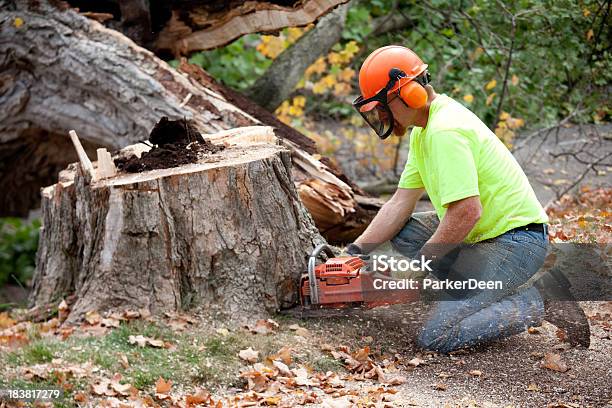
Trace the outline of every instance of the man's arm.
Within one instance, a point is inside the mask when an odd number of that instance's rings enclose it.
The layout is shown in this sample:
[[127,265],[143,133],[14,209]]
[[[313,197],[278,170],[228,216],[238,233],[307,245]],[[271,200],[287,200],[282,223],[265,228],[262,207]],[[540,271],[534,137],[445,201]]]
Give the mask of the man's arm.
[[474,227],[480,218],[482,212],[482,208],[479,196],[473,196],[450,203],[444,216],[437,229],[420,252],[428,258],[434,256],[439,258],[458,245],[462,243],[465,238]]
[[367,253],[372,250],[377,246],[393,238],[403,227],[410,217],[415,207],[417,202],[424,192],[423,188],[413,189],[408,189],[398,188],[390,200],[384,204],[367,228],[355,242],[361,249],[365,249]]

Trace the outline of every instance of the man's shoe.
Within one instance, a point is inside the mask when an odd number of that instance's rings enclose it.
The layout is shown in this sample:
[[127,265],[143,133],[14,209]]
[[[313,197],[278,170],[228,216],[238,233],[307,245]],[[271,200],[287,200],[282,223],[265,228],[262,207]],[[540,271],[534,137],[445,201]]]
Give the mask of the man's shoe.
[[590,327],[586,316],[584,312],[572,295],[569,289],[572,286],[565,276],[556,269],[549,271],[537,281],[534,284],[540,293],[543,299],[545,312],[544,320],[545,320],[561,329],[566,333],[568,342],[573,346],[580,345],[588,349],[590,342]]

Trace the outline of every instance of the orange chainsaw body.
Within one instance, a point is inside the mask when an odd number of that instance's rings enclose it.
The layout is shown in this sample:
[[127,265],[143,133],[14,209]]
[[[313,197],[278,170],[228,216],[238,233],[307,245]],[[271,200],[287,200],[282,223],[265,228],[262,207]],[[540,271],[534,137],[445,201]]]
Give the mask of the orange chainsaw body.
[[[368,308],[392,304],[405,303],[416,299],[418,295],[415,291],[405,290],[376,290],[373,283],[375,276],[371,271],[367,271],[366,264],[359,256],[331,257],[326,262],[316,265],[313,270],[318,290],[318,302],[312,302],[310,277],[313,273],[302,275],[300,282],[300,297],[302,306],[309,307],[341,308],[358,305]],[[376,274],[377,279],[393,279],[381,274]]]

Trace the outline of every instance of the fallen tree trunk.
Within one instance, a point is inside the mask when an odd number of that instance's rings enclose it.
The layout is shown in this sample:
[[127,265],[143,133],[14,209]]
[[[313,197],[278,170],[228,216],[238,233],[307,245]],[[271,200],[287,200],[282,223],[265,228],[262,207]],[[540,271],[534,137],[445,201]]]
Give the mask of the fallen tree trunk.
[[275,58],[273,63],[248,91],[248,96],[260,105],[272,112],[285,100],[289,97],[291,93],[304,74],[305,70],[321,56],[327,53],[333,45],[340,41],[349,4],[345,4],[320,19],[316,26],[301,37],[292,45]]
[[[43,190],[43,225],[30,305],[34,307],[50,304],[74,292],[76,298],[68,318],[69,322],[78,320],[89,310],[145,309],[154,314],[196,307],[210,311],[218,311],[238,319],[269,313],[296,303],[298,278],[304,270],[308,253],[323,240],[299,199],[291,178],[290,152],[280,146],[264,142],[272,141],[269,128],[235,130],[234,135],[220,134],[213,139],[230,146],[223,151],[207,155],[193,164],[139,173],[120,173],[111,178],[89,181],[78,165],[73,165],[63,173],[60,182]],[[134,148],[147,149],[143,144]]]
[[69,0],[65,3],[78,8],[83,14],[102,22],[126,35],[139,44],[157,52],[170,52],[176,55],[220,47],[246,34],[261,32],[277,32],[286,27],[304,26],[313,22],[347,0],[295,0],[291,1],[239,0],[227,1],[169,0],[161,2],[154,2],[139,0],[113,0],[101,2],[95,2],[80,0]]

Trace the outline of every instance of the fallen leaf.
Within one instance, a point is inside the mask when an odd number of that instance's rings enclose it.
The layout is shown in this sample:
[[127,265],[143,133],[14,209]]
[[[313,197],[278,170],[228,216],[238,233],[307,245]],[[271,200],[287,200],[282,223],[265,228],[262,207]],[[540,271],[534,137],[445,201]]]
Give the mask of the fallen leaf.
[[407,363],[411,366],[416,367],[422,364],[426,363],[426,361],[421,359],[417,357],[416,357],[412,359]]
[[263,403],[266,405],[279,405],[277,404],[281,401],[281,397],[279,396],[276,396],[272,397],[268,397],[264,399]]
[[120,394],[124,396],[126,396],[130,394],[130,389],[132,388],[131,384],[121,384],[118,382],[111,382],[111,386],[113,390]]
[[349,400],[347,396],[343,396],[343,397],[335,399],[330,398],[322,400],[322,407],[325,408],[349,408],[355,405]]
[[533,391],[535,392],[540,391],[540,389],[535,383],[531,383],[527,386],[527,390],[529,391]]
[[287,376],[291,377],[292,373],[288,366],[282,362],[274,359],[273,363],[274,367],[276,367],[283,376]]
[[400,376],[395,376],[387,380],[386,383],[390,385],[399,385],[403,384],[407,382],[407,378],[404,376],[398,375]]
[[124,354],[122,352],[119,356],[119,359],[120,363],[124,369],[130,368],[129,367],[129,362],[127,356]]
[[271,356],[273,360],[275,359],[279,359],[283,361],[286,365],[290,365],[292,363],[292,359],[291,355],[292,349],[286,346],[283,346],[275,355]]
[[77,392],[74,396],[74,400],[77,402],[86,403],[88,399],[88,395],[83,392]]
[[249,370],[240,374],[240,377],[247,378],[248,382],[248,389],[257,392],[262,392],[266,390],[268,386],[269,381],[268,377],[258,370]]
[[528,330],[527,330],[529,334],[538,334],[541,332],[535,327],[529,327]]
[[369,356],[370,352],[370,348],[371,347],[367,346],[362,349],[357,350],[357,352],[352,356],[358,361],[363,362],[367,360]]
[[299,327],[296,331],[295,329],[295,334],[302,337],[306,337],[309,336],[310,333],[308,329],[301,327]]
[[17,322],[11,318],[10,318],[7,312],[3,312],[1,313],[0,314],[0,329],[5,329],[12,326]]
[[85,313],[85,321],[91,325],[96,325],[101,322],[101,317],[99,313],[95,310],[91,310]]
[[250,363],[255,363],[258,359],[259,352],[254,350],[250,347],[248,348],[240,351],[238,355],[242,359]]
[[435,390],[444,391],[447,389],[447,385],[443,383],[436,383],[434,386],[434,388]]
[[152,339],[148,338],[147,341],[149,345],[153,347],[160,348],[165,347],[166,345],[163,340]]
[[303,367],[299,367],[301,368],[293,369],[292,371],[295,377],[296,384],[302,386],[310,385],[312,384],[310,380],[308,378],[308,374],[307,370]]
[[569,370],[566,364],[562,359],[560,355],[555,353],[546,353],[540,367],[563,373]]
[[148,345],[158,348],[164,347],[164,343],[162,340],[158,340],[147,337],[140,335],[135,336],[131,334],[128,338],[128,342],[131,344],[135,344],[139,346],[140,347],[145,347]]
[[334,350],[333,346],[327,343],[325,343],[321,345],[320,348],[321,351],[325,351],[330,352]]
[[267,320],[259,319],[254,326],[250,327],[249,328],[250,331],[255,334],[262,334],[266,335],[274,332],[274,329],[279,326],[274,321],[275,325],[268,321],[272,319]]
[[186,405],[189,408],[193,405],[204,404],[208,404],[208,406],[212,406],[212,401],[210,393],[204,390],[199,390],[194,394],[190,394],[186,395],[185,399]]
[[226,336],[229,335],[229,330],[226,328],[218,328],[217,330],[216,328],[216,333],[222,335],[222,336]]
[[108,318],[102,318],[100,322],[102,326],[109,327],[119,328],[120,326],[120,321],[117,319],[110,317]]
[[161,377],[159,377],[155,384],[156,388],[156,394],[166,394],[170,391],[172,384],[172,380],[168,380],[168,381],[165,380]]
[[92,390],[94,394],[101,395],[106,395],[111,396],[116,394],[113,390],[109,390],[110,380],[106,379],[103,379],[98,382],[92,384]]
[[555,334],[558,339],[562,342],[566,342],[567,340],[567,335],[565,331],[561,329],[557,329]]
[[129,310],[125,310],[123,314],[123,317],[127,319],[135,319],[140,317],[140,313],[139,311]]

